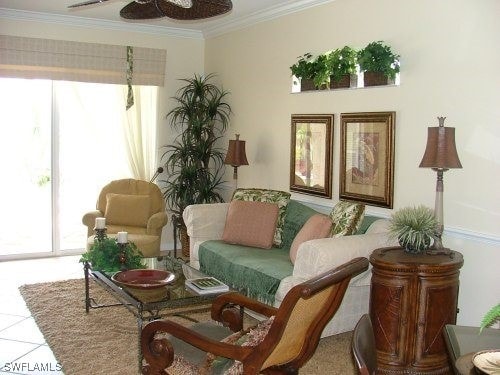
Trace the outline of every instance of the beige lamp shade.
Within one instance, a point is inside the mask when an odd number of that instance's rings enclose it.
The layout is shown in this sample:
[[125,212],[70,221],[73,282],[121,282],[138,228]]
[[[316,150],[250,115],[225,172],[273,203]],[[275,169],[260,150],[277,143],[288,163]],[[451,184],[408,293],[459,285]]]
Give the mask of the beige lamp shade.
[[444,117],[439,117],[439,127],[429,127],[426,149],[419,167],[423,167],[441,169],[462,168],[462,166],[457,153],[455,141],[455,128],[451,127],[444,127]]

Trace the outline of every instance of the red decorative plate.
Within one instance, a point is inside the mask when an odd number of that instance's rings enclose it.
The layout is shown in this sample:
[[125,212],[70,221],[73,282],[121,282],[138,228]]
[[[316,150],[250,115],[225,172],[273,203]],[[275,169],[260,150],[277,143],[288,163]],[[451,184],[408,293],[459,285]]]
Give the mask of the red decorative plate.
[[112,277],[113,281],[122,286],[135,289],[152,289],[164,287],[171,283],[175,280],[175,276],[172,272],[148,269],[136,269],[132,270],[128,270],[115,273]]

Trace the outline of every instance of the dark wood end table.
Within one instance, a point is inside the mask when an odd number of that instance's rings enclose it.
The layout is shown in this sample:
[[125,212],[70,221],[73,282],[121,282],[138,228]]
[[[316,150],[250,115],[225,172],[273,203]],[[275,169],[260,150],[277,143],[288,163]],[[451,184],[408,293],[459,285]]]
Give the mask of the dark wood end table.
[[464,261],[461,253],[454,251],[446,255],[409,254],[399,247],[375,249],[369,259],[373,267],[370,300],[370,314],[375,334],[378,360],[378,374],[449,374],[450,370],[442,330],[444,324],[454,324],[456,320],[459,283],[459,271]]

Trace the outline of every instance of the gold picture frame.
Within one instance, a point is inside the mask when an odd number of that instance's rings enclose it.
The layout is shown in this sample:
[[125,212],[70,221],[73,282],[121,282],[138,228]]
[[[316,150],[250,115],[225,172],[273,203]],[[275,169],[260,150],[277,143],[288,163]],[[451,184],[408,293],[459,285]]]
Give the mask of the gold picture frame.
[[341,125],[341,153],[340,176],[340,188],[339,195],[340,199],[353,200],[376,206],[388,208],[393,208],[394,170],[395,112],[365,112],[363,113],[342,113],[340,121]]
[[291,116],[291,146],[290,169],[290,191],[311,195],[329,198],[332,198],[332,153],[334,118],[333,114],[295,114]]

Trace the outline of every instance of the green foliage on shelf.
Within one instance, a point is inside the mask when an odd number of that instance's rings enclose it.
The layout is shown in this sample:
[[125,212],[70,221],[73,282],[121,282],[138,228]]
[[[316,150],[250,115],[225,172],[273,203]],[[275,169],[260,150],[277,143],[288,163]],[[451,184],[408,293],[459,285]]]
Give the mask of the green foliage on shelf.
[[306,53],[299,57],[297,63],[291,66],[290,69],[293,75],[300,79],[312,80],[317,88],[319,88],[324,85],[328,85],[330,81],[330,68],[327,54],[320,55],[315,58],[310,53]]
[[480,327],[480,332],[485,328],[486,328],[490,326],[495,322],[500,320],[500,304],[497,304],[497,305],[493,307],[486,313],[481,322]]
[[397,211],[392,215],[389,230],[390,235],[394,238],[397,238],[401,246],[405,248],[408,252],[419,253],[429,248],[437,230],[438,223],[433,210],[425,206],[421,205],[416,207],[406,207]]
[[348,46],[345,46],[341,49],[337,49],[328,54],[328,62],[331,79],[335,82],[339,81],[346,75],[350,75],[356,73],[357,55],[357,51],[352,48]]
[[115,272],[120,270],[123,266],[127,269],[132,269],[147,268],[143,263],[143,255],[134,243],[129,242],[123,247],[123,251],[116,241],[116,239],[109,238],[105,238],[101,240],[96,240],[87,252],[81,255],[80,262],[87,262],[91,263],[93,269],[106,272]]
[[396,75],[400,70],[399,59],[399,55],[393,53],[390,47],[384,44],[383,41],[370,42],[368,45],[357,53],[357,60],[360,67],[361,71],[366,71],[379,72],[392,79],[394,79]]

